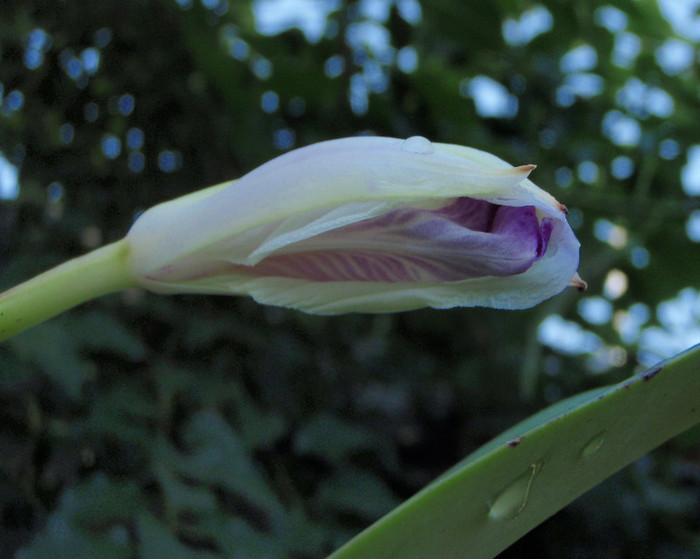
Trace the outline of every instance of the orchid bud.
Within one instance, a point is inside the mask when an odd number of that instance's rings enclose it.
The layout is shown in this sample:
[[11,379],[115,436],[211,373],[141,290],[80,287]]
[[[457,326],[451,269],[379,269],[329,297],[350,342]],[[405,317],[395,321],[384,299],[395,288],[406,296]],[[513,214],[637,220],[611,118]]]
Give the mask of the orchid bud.
[[528,308],[562,291],[567,285],[585,286],[578,276],[579,244],[566,220],[566,208],[527,179],[535,165],[514,167],[488,153],[455,145],[433,143],[419,136],[404,140],[379,137],[356,137],[323,142],[289,152],[233,181],[153,207],[139,217],[127,235],[129,273],[143,288],[160,293],[248,294],[260,302],[321,314],[352,312],[392,312],[427,307],[483,306],[506,309]]

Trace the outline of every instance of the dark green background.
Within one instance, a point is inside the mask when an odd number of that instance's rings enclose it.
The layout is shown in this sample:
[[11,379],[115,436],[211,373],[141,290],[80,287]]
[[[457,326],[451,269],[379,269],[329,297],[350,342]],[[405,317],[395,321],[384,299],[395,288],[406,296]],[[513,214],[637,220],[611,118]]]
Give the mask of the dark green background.
[[[382,316],[317,317],[258,305],[246,298],[193,296],[161,297],[133,291],[86,304],[0,345],[0,557],[47,558],[302,558],[323,557],[497,433],[557,399],[628,376],[654,356],[634,336],[622,338],[612,322],[590,325],[578,313],[581,298],[601,296],[608,271],[618,269],[629,278],[629,289],[611,303],[620,314],[639,302],[650,308],[648,327],[657,326],[656,305],[699,281],[700,252],[685,232],[688,216],[700,207],[698,199],[683,192],[680,176],[688,148],[699,141],[698,60],[679,75],[669,75],[659,66],[654,53],[674,33],[654,2],[623,0],[614,4],[628,15],[627,31],[639,36],[642,51],[630,67],[621,67],[610,61],[616,35],[596,22],[596,2],[544,0],[553,18],[553,29],[518,47],[503,41],[502,25],[534,6],[528,2],[421,1],[422,19],[409,24],[394,6],[383,25],[395,49],[413,45],[419,58],[415,72],[401,72],[391,60],[375,60],[372,51],[347,45],[347,29],[367,19],[358,3],[342,0],[329,17],[328,34],[313,44],[296,28],[271,37],[257,33],[250,0],[230,0],[227,11],[207,8],[197,0],[186,10],[173,0],[37,1],[4,1],[0,10],[0,152],[21,169],[19,198],[0,202],[0,286],[4,288],[126,233],[137,212],[161,201],[238,176],[282,152],[273,141],[278,130],[294,132],[294,146],[361,133],[405,137],[416,134],[491,151],[514,164],[538,163],[532,179],[567,205],[582,246],[581,273],[591,287],[585,297],[572,289],[534,309],[515,313],[480,309],[429,310]],[[517,543],[502,557],[700,558],[700,455],[697,430],[669,443],[597,488]],[[560,66],[561,56],[583,43],[595,48],[603,92],[562,105],[555,100],[567,78]],[[597,335],[603,345],[594,353],[561,353],[538,342],[538,325],[553,312]],[[519,113],[512,119],[480,117],[463,86],[476,75],[490,76],[519,98]],[[671,94],[675,110],[667,118],[632,112],[620,102],[618,91],[633,77]],[[364,66],[375,67],[387,80],[386,90],[370,93],[367,114],[354,114],[347,99],[351,80]],[[603,116],[615,109],[638,120],[643,134],[638,146],[616,146],[602,131]],[[628,241],[616,248],[593,235],[600,218],[627,229]],[[98,71],[69,77],[70,62],[90,47],[100,51]],[[30,70],[24,61],[33,29],[48,34],[40,65]],[[635,172],[621,181],[610,174],[611,161],[622,154],[633,160]],[[336,54],[344,57],[344,71],[333,79],[324,74],[324,63]],[[579,163],[595,162],[599,179],[587,183],[576,177]],[[101,145],[106,134],[121,140],[118,157],[106,157]],[[144,146],[134,151],[125,144],[130,128],[143,130]],[[226,51],[235,38],[248,44],[248,56],[237,60]],[[276,91],[280,106],[270,114],[261,108],[262,94]],[[157,163],[162,152],[174,152],[178,168],[165,173]],[[677,157],[661,158],[658,147],[668,138],[678,143]],[[555,173],[564,167],[574,174],[571,186],[558,188]],[[138,173],[128,166],[132,151],[142,153],[146,166]],[[273,71],[264,80],[253,71],[265,59]],[[20,110],[10,110],[12,91],[24,94]],[[648,266],[633,265],[633,255],[648,254]]]

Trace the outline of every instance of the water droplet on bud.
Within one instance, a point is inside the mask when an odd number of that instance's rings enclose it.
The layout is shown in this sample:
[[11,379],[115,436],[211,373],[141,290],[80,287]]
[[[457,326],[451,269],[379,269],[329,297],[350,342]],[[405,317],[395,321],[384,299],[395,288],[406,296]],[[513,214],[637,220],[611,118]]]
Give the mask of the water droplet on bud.
[[434,148],[431,142],[427,138],[420,136],[413,136],[403,141],[400,148],[404,151],[417,154],[430,154],[434,152]]

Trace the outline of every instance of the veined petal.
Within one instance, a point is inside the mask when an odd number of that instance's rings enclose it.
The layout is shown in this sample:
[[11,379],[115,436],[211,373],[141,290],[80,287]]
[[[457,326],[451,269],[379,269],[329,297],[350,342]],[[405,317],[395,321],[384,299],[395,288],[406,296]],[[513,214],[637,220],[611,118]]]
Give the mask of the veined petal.
[[523,182],[534,166],[515,167],[477,150],[444,144],[432,144],[434,152],[418,153],[402,149],[405,140],[376,137],[355,137],[319,143],[289,152],[255,169],[237,181],[209,189],[209,194],[184,203],[181,199],[163,203],[144,212],[132,227],[127,236],[133,246],[131,264],[136,275],[145,275],[190,254],[194,254],[246,232],[291,218],[295,219],[331,208],[341,208],[348,204],[376,202],[394,205],[467,196],[505,205],[530,205],[555,213],[560,211],[553,198],[533,185],[541,200]]
[[241,274],[297,278],[312,281],[341,281],[428,282],[451,281],[487,276],[504,276],[522,273],[541,257],[549,237],[549,218],[541,229],[534,208],[499,206],[483,201],[460,197],[443,209],[436,211],[406,207],[397,209],[378,217],[326,232],[287,246],[254,266],[239,268]]
[[[425,307],[442,308],[481,306],[512,310],[529,308],[565,289],[571,280],[571,270],[578,267],[578,252],[579,244],[568,225],[554,221],[546,253],[522,274],[501,277],[489,276],[452,282],[415,283],[357,282],[314,282],[285,278],[238,278],[235,282],[237,287],[254,297],[258,302],[295,308],[317,314],[338,314],[348,312],[395,312]],[[221,292],[226,292],[230,287],[221,286]]]

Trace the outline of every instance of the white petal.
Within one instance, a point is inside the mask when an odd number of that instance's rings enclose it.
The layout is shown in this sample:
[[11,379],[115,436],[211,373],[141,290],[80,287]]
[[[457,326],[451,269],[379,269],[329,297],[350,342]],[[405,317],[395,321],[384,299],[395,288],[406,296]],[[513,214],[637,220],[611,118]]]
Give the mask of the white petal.
[[[551,213],[559,212],[555,206],[544,201],[548,195],[533,186],[543,199],[536,197],[524,181],[532,167],[514,168],[499,160],[502,167],[489,160],[490,167],[480,166],[479,161],[486,158],[484,152],[437,143],[434,153],[418,154],[401,149],[403,140],[391,138],[356,137],[324,142],[289,152],[261,166],[239,179],[184,198],[161,204],[144,212],[129,231],[127,239],[131,245],[131,265],[136,277],[145,276],[182,258],[231,239],[234,244],[241,233],[301,215],[307,216],[346,204],[376,202],[397,204],[463,196],[485,199],[507,205],[534,205]],[[235,259],[245,258],[245,250],[237,250]]]

